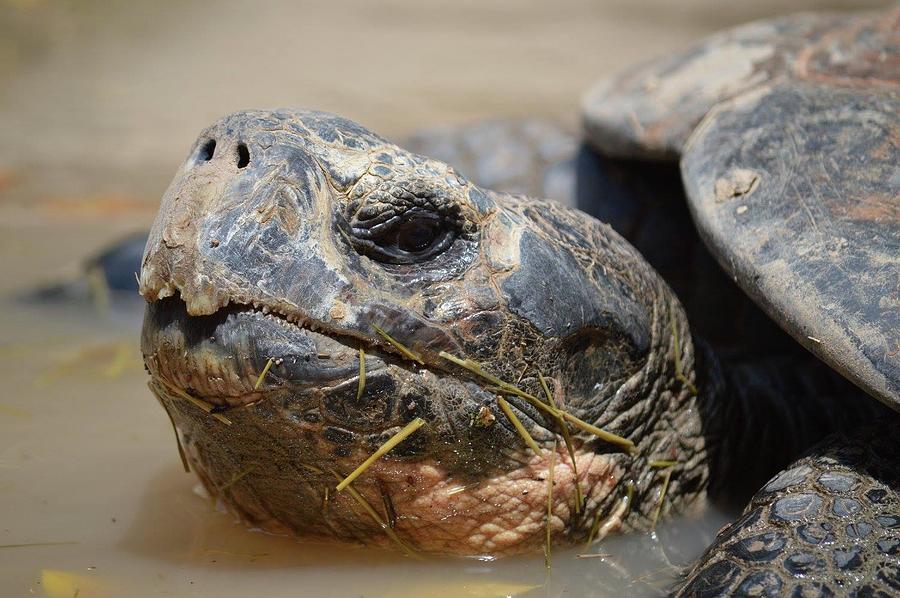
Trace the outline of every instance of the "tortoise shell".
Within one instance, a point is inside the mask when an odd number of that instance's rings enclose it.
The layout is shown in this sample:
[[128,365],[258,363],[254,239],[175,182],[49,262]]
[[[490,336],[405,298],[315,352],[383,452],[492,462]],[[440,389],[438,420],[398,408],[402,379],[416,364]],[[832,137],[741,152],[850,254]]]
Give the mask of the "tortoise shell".
[[884,12],[849,15],[800,15],[747,25],[721,34],[662,61],[644,65],[595,87],[584,101],[584,121],[589,142],[606,155],[679,160],[689,206],[701,235],[723,268],[774,319],[801,344],[874,397],[900,411],[900,117],[900,8]]

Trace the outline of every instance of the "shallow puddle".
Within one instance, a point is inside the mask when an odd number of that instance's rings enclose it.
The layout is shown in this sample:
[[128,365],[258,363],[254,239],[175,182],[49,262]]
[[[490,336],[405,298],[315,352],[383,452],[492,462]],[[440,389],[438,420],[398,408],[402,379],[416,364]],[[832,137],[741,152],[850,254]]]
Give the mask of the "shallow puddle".
[[[168,419],[147,388],[136,345],[139,313],[133,308],[100,316],[91,305],[28,305],[17,299],[0,305],[0,326],[5,333],[0,348],[0,376],[11,389],[0,398],[0,546],[0,578],[8,595],[72,596],[77,589],[79,598],[108,595],[241,596],[262,591],[267,596],[325,595],[340,596],[559,596],[658,595],[671,583],[681,566],[699,553],[724,521],[721,515],[661,525],[658,534],[611,538],[591,546],[554,550],[550,573],[545,569],[542,555],[504,559],[434,559],[417,562],[387,551],[302,543],[249,530],[222,511],[200,490],[195,477],[182,471]],[[583,553],[601,553],[610,556],[579,558]]]

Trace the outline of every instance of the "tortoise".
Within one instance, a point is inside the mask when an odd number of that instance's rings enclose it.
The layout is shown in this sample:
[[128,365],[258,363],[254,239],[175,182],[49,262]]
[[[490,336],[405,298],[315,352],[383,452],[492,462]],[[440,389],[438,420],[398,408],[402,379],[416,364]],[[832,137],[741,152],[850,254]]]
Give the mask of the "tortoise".
[[[896,592],[900,586],[900,469],[893,427],[900,423],[896,343],[898,230],[896,223],[897,65],[893,35],[898,12],[873,16],[799,16],[733,30],[663,62],[636,69],[589,93],[585,110],[587,136],[605,173],[664,172],[670,186],[672,166],[623,163],[610,158],[678,158],[692,216],[712,253],[741,287],[795,338],[863,390],[854,390],[814,364],[806,370],[735,361],[693,334],[683,303],[637,250],[609,226],[559,203],[481,188],[444,163],[403,149],[353,122],[328,113],[288,110],[238,112],[204,130],[164,196],[143,256],[139,288],[147,303],[141,344],[152,390],[172,419],[182,456],[211,492],[248,524],[275,533],[397,547],[409,553],[512,554],[618,531],[652,529],[657,520],[744,492],[745,480],[773,474],[676,589],[684,595]],[[406,435],[386,455],[367,461],[399,431]],[[795,460],[778,474],[777,460]]]
[[129,234],[119,239],[93,254],[86,257],[72,276],[61,280],[57,279],[26,291],[19,298],[29,303],[64,304],[71,306],[90,304],[95,306],[112,301],[116,309],[131,316],[143,309],[143,301],[137,296],[138,284],[136,280],[147,239],[147,233],[143,231]]

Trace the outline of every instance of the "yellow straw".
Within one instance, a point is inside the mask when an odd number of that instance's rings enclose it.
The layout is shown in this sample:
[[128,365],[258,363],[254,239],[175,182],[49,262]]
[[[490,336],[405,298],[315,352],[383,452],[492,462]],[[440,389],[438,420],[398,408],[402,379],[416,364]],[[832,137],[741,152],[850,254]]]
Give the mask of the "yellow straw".
[[269,358],[264,368],[258,377],[256,381],[254,386],[254,390],[258,389],[272,366],[274,361],[273,358]]
[[533,450],[536,455],[540,456],[540,451],[539,447],[525,428],[519,419],[511,409],[507,401],[498,396],[497,399],[501,409],[528,446]]
[[424,365],[424,363],[420,356],[395,339],[378,326],[373,324],[373,329],[389,343],[402,353],[405,357],[422,365]]
[[553,499],[553,490],[554,478],[555,460],[557,449],[557,444],[555,441],[551,455],[548,480],[547,519],[545,529],[546,538],[545,539],[545,565],[548,570],[551,568],[551,526]]
[[357,402],[359,402],[363,394],[365,387],[366,380],[365,357],[365,353],[363,349],[359,347],[359,376],[358,389],[356,397]]
[[[571,460],[575,484],[575,513],[580,513],[583,501],[579,480],[576,461],[570,433],[566,424],[561,415],[556,418],[561,429],[566,447]],[[550,404],[555,408],[559,409],[543,375],[538,371],[539,380]]]
[[359,466],[336,486],[337,491],[342,491],[369,467],[379,458],[390,451],[397,445],[422,426],[425,422],[420,418],[416,418],[408,424],[400,431],[382,445],[368,458]]

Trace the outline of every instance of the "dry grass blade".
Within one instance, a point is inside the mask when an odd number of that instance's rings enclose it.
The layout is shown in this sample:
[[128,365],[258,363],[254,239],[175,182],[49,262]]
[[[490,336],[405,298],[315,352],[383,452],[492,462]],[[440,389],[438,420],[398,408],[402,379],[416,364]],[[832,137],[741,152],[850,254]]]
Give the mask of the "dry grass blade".
[[519,434],[536,455],[540,456],[540,449],[529,433],[519,419],[511,409],[508,402],[501,397],[497,397],[499,406]]
[[675,466],[678,462],[674,460],[652,460],[647,463],[652,468],[666,468]]
[[254,385],[254,390],[259,389],[263,381],[270,370],[274,362],[274,359],[270,357],[267,362],[262,371],[258,377]]
[[584,549],[587,550],[596,539],[601,539],[605,537],[613,525],[618,521],[624,521],[627,514],[630,509],[633,498],[634,484],[630,480],[626,484],[626,494],[622,499],[620,504],[610,515],[601,526],[602,519],[601,518],[602,512],[598,511],[595,515]]
[[325,473],[324,472],[323,470],[312,465],[305,463],[300,463],[301,467],[310,471],[314,473],[321,474]]
[[232,477],[232,479],[223,486],[219,488],[219,492],[224,491],[232,486],[249,474],[255,467],[256,465],[254,464]]
[[496,377],[484,371],[478,363],[468,359],[462,359],[443,351],[438,354],[445,359],[471,372],[493,384],[505,390],[509,387],[514,388]]
[[551,528],[553,500],[553,493],[555,461],[557,450],[557,444],[555,441],[550,458],[550,462],[548,476],[548,481],[547,518],[545,528],[545,566],[548,570],[551,569]]
[[516,396],[520,397],[528,401],[554,416],[558,414],[558,410],[545,403],[535,396],[513,385],[504,382],[503,385],[498,387],[487,387],[487,390],[490,390],[504,394]]
[[416,353],[411,350],[395,339],[382,329],[373,323],[372,328],[390,344],[399,351],[407,358],[420,364],[420,365],[424,365],[422,358]]
[[[99,368],[104,377],[112,379],[121,376],[125,371],[142,363],[136,356],[135,349],[130,342],[115,341],[101,343],[91,346],[80,347],[77,352],[62,359],[49,370],[43,373],[34,380],[34,385],[40,389],[57,382],[63,377],[86,373]],[[104,362],[106,366],[101,367]]]
[[117,346],[113,359],[109,365],[104,369],[103,374],[105,378],[114,379],[120,377],[126,370],[132,360],[133,348],[129,343],[122,343]]
[[48,547],[53,546],[76,545],[80,543],[76,541],[59,541],[55,542],[42,542],[24,543],[0,545],[0,549],[28,548],[31,547]]
[[526,400],[533,405],[545,412],[556,418],[562,415],[560,410],[552,406],[545,403],[533,395],[513,386],[504,383],[504,386],[487,386],[485,389],[492,392],[509,396],[517,396]]
[[227,425],[231,425],[233,423],[226,417],[219,413],[213,413],[213,405],[190,395],[184,391],[176,387],[166,384],[167,388],[178,396],[186,400],[208,414],[215,419]]
[[482,482],[476,482],[471,484],[458,486],[452,488],[446,492],[445,496],[450,496],[461,493],[474,488],[478,486]]
[[350,474],[339,483],[336,488],[339,492],[346,488],[373,463],[379,458],[391,450],[410,435],[421,427],[425,422],[420,418],[416,418],[382,445],[368,458]]
[[176,440],[177,448],[185,472],[189,474],[190,469],[186,454],[181,443],[180,436],[173,418],[167,406],[163,400],[157,397],[157,399],[164,410],[171,424]]
[[518,396],[525,399],[538,408],[548,413],[555,418],[562,417],[577,427],[605,441],[622,447],[630,454],[636,453],[636,447],[632,441],[589,424],[565,411],[543,402],[535,396],[499,379],[495,376],[484,371],[478,363],[468,359],[462,359],[441,351],[440,356],[490,382],[493,386],[489,386],[485,389],[499,394]]
[[18,408],[10,405],[0,404],[0,414],[29,419],[32,417],[32,413],[23,409]]
[[633,454],[637,451],[634,443],[630,440],[609,432],[607,432],[572,415],[564,411],[559,411],[563,417],[574,425],[592,434],[605,441],[623,447],[629,454]]
[[587,549],[590,547],[593,542],[599,528],[601,519],[602,511],[598,510],[594,517],[594,521],[593,522],[586,542],[584,548]]
[[396,511],[390,494],[379,481],[378,487],[381,496],[388,525],[393,530],[396,526],[396,519],[397,521]]
[[670,305],[670,325],[672,333],[674,345],[675,377],[679,381],[687,388],[692,395],[697,396],[699,391],[696,386],[686,378],[682,370],[680,338],[674,318],[671,317],[672,310]]
[[[410,546],[405,543],[387,523],[380,516],[366,499],[361,495],[351,486],[347,487],[348,492],[366,512],[381,528],[390,538],[398,544],[407,555],[418,559],[422,558]],[[341,480],[341,476],[332,470],[332,474],[336,479]]]
[[[212,417],[218,421],[226,425],[232,425],[232,421],[221,413],[214,413],[210,411],[207,411],[210,415]],[[192,397],[188,398],[190,396],[185,394],[185,398],[186,398],[193,403],[199,405],[201,403],[211,409],[213,407],[204,401]],[[206,410],[202,405],[200,408]]]
[[[562,431],[563,438],[569,455],[572,466],[575,485],[575,514],[580,513],[583,503],[583,497],[580,486],[575,455],[568,426],[560,414],[556,419]],[[538,373],[539,380],[549,402],[553,408],[559,410],[554,398],[545,379],[539,371]]]
[[356,398],[357,402],[359,402],[363,394],[365,388],[366,378],[365,353],[363,349],[359,347],[359,377],[358,388]]
[[655,529],[659,518],[664,500],[666,496],[671,476],[672,470],[668,469],[665,473],[663,485],[660,493],[660,497],[653,515],[652,522],[652,528]]
[[589,553],[585,554],[577,554],[575,558],[583,559],[602,558],[606,558],[612,556],[608,553]]

